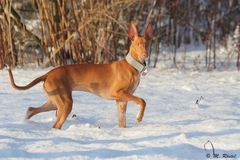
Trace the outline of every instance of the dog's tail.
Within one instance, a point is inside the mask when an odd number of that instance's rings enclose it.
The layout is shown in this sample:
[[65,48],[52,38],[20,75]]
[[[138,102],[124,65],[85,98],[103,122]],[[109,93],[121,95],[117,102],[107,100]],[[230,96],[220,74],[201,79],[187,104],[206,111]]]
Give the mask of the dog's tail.
[[36,85],[37,84],[42,81],[45,81],[47,77],[47,74],[46,74],[35,79],[30,83],[25,86],[19,86],[15,84],[14,78],[12,72],[10,68],[7,68],[7,70],[8,70],[11,83],[12,87],[17,90],[26,90]]

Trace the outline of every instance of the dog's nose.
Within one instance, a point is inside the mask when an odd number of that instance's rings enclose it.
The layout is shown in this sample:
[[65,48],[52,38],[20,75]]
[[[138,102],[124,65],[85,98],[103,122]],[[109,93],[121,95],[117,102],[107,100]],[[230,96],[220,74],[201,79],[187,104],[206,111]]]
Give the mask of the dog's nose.
[[144,58],[147,58],[148,55],[147,52],[144,52],[143,55]]

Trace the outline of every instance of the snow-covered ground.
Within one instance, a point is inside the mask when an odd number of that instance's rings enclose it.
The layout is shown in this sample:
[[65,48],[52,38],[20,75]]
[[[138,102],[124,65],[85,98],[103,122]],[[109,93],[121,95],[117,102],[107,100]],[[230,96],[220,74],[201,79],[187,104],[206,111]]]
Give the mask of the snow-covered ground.
[[[182,71],[171,69],[165,70],[155,69],[151,69],[147,76],[143,78],[135,95],[142,97],[147,101],[147,107],[143,121],[140,125],[135,122],[135,117],[138,111],[138,106],[129,102],[127,113],[127,129],[118,129],[117,115],[115,102],[104,100],[88,93],[80,92],[74,92],[74,102],[73,111],[64,125],[62,130],[56,130],[51,128],[53,124],[55,116],[55,112],[42,113],[34,117],[29,121],[25,123],[24,118],[27,107],[41,105],[46,99],[42,89],[42,83],[29,90],[25,91],[14,91],[10,85],[7,71],[0,71],[0,159],[119,159],[182,160],[205,160],[209,155],[211,159],[228,159],[240,160],[240,74],[236,71],[222,71],[206,72]],[[13,71],[17,84],[21,85],[25,85],[33,79],[49,70],[50,69],[24,70],[18,69]],[[212,150],[211,142],[214,148]],[[76,117],[72,117],[75,113]]]

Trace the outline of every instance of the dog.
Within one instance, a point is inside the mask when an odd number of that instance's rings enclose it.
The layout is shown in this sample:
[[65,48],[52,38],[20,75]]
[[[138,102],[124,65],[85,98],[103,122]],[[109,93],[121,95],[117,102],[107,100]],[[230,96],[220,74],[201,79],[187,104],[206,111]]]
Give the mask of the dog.
[[146,105],[146,103],[143,99],[133,95],[140,82],[140,77],[146,66],[145,61],[148,56],[147,46],[147,42],[152,39],[153,29],[151,24],[147,25],[143,36],[138,35],[137,26],[133,23],[131,23],[128,30],[128,35],[131,41],[129,52],[124,60],[117,61],[109,64],[76,64],[61,66],[53,69],[47,73],[33,80],[32,82],[25,86],[19,86],[15,84],[14,78],[11,69],[8,69],[10,79],[12,87],[18,90],[27,90],[40,82],[44,82],[43,87],[48,99],[46,103],[39,107],[29,107],[26,114],[26,118],[29,119],[38,113],[56,110],[56,119],[53,128],[60,129],[70,113],[72,109],[73,102],[72,97],[72,91],[84,91],[89,92],[109,100],[115,100],[117,104],[119,127],[124,129],[126,126],[126,116],[127,102],[132,101],[140,106],[140,110],[136,117],[136,122],[141,122],[143,118]]

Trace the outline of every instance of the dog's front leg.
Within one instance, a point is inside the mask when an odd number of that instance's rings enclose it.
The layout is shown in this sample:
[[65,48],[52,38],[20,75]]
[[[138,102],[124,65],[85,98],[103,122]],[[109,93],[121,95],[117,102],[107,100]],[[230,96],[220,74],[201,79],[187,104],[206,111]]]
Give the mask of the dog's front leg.
[[146,103],[143,99],[132,95],[128,93],[123,92],[119,91],[121,92],[116,93],[114,97],[118,100],[121,101],[131,101],[139,105],[140,105],[140,110],[137,115],[136,117],[136,121],[139,122],[141,122],[144,115],[145,107],[146,107]]
[[119,126],[121,128],[126,128],[126,116],[127,102],[123,101],[117,101],[117,110],[118,114]]

